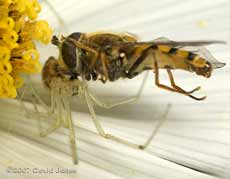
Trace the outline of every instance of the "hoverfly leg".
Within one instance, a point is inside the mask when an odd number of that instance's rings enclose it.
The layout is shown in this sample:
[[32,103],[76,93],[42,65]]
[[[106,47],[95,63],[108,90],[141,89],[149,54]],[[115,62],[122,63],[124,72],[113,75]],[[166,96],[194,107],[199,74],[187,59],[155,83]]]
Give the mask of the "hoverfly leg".
[[[90,73],[92,71],[95,64],[97,60],[97,57],[98,56],[94,55],[90,63],[89,68]],[[97,55],[98,55],[98,54],[97,53]]]
[[102,52],[100,56],[101,58],[100,59],[102,64],[103,70],[105,76],[105,80],[106,82],[109,78],[107,67],[108,65],[108,59],[107,59],[105,54],[103,53]]
[[198,100],[198,101],[206,99],[206,96],[204,96],[200,98],[196,97],[192,95],[186,95],[193,99]]
[[192,90],[187,92],[188,91],[186,91],[180,87],[176,85],[174,80],[173,75],[171,71],[171,68],[170,67],[166,67],[167,72],[170,79],[171,86],[176,89],[184,93],[189,94],[194,93],[196,91],[200,90],[201,87],[199,86]]
[[159,82],[159,69],[157,61],[155,57],[154,56],[153,69],[154,71],[155,69],[155,82],[156,86],[160,87],[160,88],[175,92],[179,92],[178,91],[172,88],[162,84]]
[[200,89],[201,88],[200,86],[188,92],[183,89],[175,84],[175,83],[172,72],[171,71],[170,67],[166,67],[167,71],[170,81],[172,87],[176,90],[177,90],[177,92],[181,93],[190,97],[196,100],[203,100],[207,97],[206,96],[199,98],[196,97],[190,94]]
[[201,89],[201,86],[199,86],[197,87],[192,90],[187,92],[189,94],[191,94]]
[[89,47],[74,39],[69,37],[68,39],[75,44],[76,47],[82,50],[84,50],[88,52],[93,54],[93,55],[89,68],[89,72],[91,72],[95,64],[99,54],[98,53],[97,51]]
[[[68,39],[74,43],[76,47],[78,47],[80,49],[84,50],[93,54],[95,54],[93,55],[97,57],[98,56],[98,52],[95,50],[89,47],[74,39],[69,37]],[[64,39],[66,38],[65,36]]]
[[192,95],[190,93],[198,90],[199,89],[201,88],[199,87],[198,87],[193,90],[189,92],[187,92],[181,88],[175,85],[175,84],[172,73],[171,72],[169,67],[167,70],[170,80],[171,84],[173,87],[174,88],[161,84],[160,85],[159,78],[159,69],[157,61],[155,57],[154,56],[153,70],[155,70],[155,84],[159,87],[163,89],[164,89],[175,92],[183,94],[190,97],[191,98],[197,100],[203,100],[207,97],[206,96],[199,98]]

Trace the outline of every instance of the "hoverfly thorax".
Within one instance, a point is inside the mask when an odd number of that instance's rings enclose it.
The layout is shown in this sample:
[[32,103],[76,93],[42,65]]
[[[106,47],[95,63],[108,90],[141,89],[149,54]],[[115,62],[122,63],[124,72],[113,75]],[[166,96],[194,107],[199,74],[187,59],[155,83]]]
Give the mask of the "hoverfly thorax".
[[127,61],[127,57],[125,51],[124,51],[118,46],[111,45],[111,46],[106,47],[105,51],[104,49],[106,56],[107,54],[108,63],[109,61],[108,76],[110,81],[115,81],[121,77],[122,76],[123,76],[124,71],[125,67],[128,62]]

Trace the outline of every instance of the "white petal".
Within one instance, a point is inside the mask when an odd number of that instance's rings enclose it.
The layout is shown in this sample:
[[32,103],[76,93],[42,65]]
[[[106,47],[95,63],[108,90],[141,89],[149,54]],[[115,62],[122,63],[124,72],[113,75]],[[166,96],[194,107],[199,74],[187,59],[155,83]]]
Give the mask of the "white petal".
[[[97,114],[106,130],[121,137],[126,138],[134,142],[141,143],[148,137],[169,102],[173,105],[165,122],[156,137],[152,142],[150,147],[143,151],[133,149],[104,139],[98,135],[94,127],[84,100],[80,98],[73,99],[73,117],[76,128],[77,142],[80,159],[79,167],[72,165],[67,130],[61,129],[53,133],[46,138],[40,138],[38,134],[38,125],[36,120],[25,118],[20,109],[20,102],[9,100],[0,100],[0,127],[5,130],[0,130],[1,152],[0,168],[4,175],[10,175],[4,172],[8,166],[22,167],[63,168],[76,169],[78,173],[70,176],[74,178],[144,178],[203,178],[230,177],[230,124],[229,120],[230,112],[230,101],[229,64],[225,67],[216,71],[208,81],[186,72],[174,72],[177,83],[187,89],[201,85],[208,95],[208,99],[203,102],[194,101],[184,96],[164,91],[154,86],[154,78],[151,74],[141,99],[137,103],[120,106],[110,110],[106,110],[96,107]],[[177,0],[146,1],[134,0],[130,1],[120,0],[115,1],[99,0],[78,1],[68,0],[52,0],[52,4],[68,26],[69,31],[81,31],[85,32],[101,30],[126,31],[137,34],[144,40],[150,40],[163,36],[176,40],[200,40],[204,39],[225,40],[229,41],[230,35],[230,5],[228,0],[211,1],[207,0],[200,1],[196,0],[181,1]],[[114,101],[134,95],[138,89],[142,76],[132,80],[127,80],[105,85],[98,83],[90,83],[91,90],[104,99]],[[226,62],[230,55],[229,46],[218,46],[210,46],[210,50],[221,62]],[[48,18],[54,27],[58,27],[58,22],[52,12],[44,5],[43,18]],[[35,79],[35,88],[48,104],[49,95],[42,85],[40,81]],[[48,56],[58,54],[54,47],[41,49],[43,62]],[[6,132],[10,122],[12,124],[11,133]],[[162,83],[167,83],[168,79],[163,74]]]

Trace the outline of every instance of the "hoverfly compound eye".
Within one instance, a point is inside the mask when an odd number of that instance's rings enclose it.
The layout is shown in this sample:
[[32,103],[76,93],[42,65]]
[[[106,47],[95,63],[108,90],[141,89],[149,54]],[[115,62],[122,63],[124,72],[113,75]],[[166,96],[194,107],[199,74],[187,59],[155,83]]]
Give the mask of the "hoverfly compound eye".
[[67,37],[74,39],[74,40],[78,40],[81,36],[83,34],[79,32],[75,32],[71,34]]

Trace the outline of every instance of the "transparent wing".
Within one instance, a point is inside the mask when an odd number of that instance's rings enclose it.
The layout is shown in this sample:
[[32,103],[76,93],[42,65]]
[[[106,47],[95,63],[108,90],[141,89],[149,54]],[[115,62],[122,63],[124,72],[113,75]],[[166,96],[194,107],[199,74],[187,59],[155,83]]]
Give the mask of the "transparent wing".
[[121,36],[127,36],[131,38],[136,41],[140,38],[139,37],[137,34],[128,32],[124,31],[126,32],[121,33]]
[[158,38],[157,38],[150,42],[157,43],[159,42],[160,44],[161,42],[165,43],[170,42],[170,43],[173,41],[168,38],[164,37],[160,37]]
[[177,48],[188,51],[192,52],[199,55],[200,56],[206,60],[211,64],[213,69],[221,68],[221,67],[225,66],[225,63],[223,63],[217,60],[211,53],[208,49],[202,46],[180,46],[182,47],[177,47]]
[[174,41],[169,39],[165,37],[161,37],[156,39],[155,39],[152,41],[146,42],[148,43],[152,43],[154,45],[168,45],[174,47],[192,46],[204,46],[214,44],[226,44],[226,42],[225,41],[215,40],[205,40],[189,41]]
[[176,48],[191,47],[198,47],[205,46],[213,44],[228,44],[224,41],[216,40],[207,40],[189,41],[174,41],[164,37],[160,37],[160,38],[155,39],[151,41],[143,42],[124,42],[125,44],[129,44],[129,43],[133,44],[142,45],[165,45]]
[[205,59],[211,64],[213,69],[221,68],[226,65],[224,64],[226,63],[223,63],[217,60],[209,51],[209,50],[204,47],[198,47],[197,51],[198,50],[197,52],[194,52],[199,55]]

